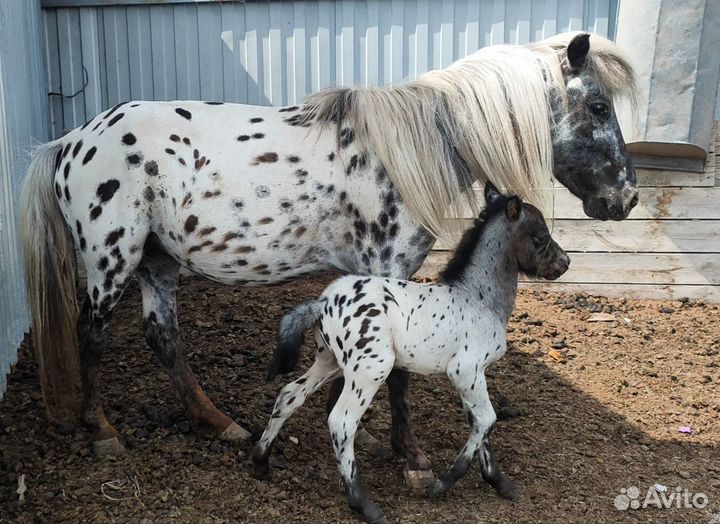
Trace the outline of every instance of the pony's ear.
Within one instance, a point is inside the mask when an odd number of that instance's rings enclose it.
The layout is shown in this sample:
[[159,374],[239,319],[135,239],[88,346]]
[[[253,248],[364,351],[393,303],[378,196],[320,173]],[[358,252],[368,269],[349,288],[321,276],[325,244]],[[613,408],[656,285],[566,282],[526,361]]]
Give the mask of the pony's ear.
[[522,202],[519,197],[515,196],[509,198],[506,204],[505,213],[508,219],[512,222],[517,221],[520,215],[522,206]]
[[566,54],[568,63],[571,68],[577,70],[581,69],[587,64],[587,58],[590,48],[590,34],[586,33],[582,33],[574,37],[568,45]]
[[497,189],[492,183],[488,181],[485,185],[484,190],[484,196],[487,207],[501,197],[500,193]]

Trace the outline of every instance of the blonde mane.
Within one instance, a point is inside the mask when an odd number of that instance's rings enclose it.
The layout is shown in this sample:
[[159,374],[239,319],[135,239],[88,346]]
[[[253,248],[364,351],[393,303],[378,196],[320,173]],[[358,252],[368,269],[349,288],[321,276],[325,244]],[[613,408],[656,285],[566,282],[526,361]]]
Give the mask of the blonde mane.
[[[306,113],[322,125],[335,125],[339,139],[342,128],[351,127],[360,146],[376,154],[415,219],[438,239],[454,240],[460,220],[467,205],[476,215],[479,206],[470,187],[476,181],[482,183],[489,180],[547,213],[551,202],[553,165],[551,131],[553,121],[550,100],[552,91],[564,96],[565,88],[562,70],[563,50],[576,33],[567,33],[527,46],[495,46],[484,48],[442,70],[428,72],[416,80],[396,86],[329,89],[311,96],[307,100]],[[588,66],[612,96],[634,91],[635,80],[632,68],[613,43],[601,37],[592,36]]]

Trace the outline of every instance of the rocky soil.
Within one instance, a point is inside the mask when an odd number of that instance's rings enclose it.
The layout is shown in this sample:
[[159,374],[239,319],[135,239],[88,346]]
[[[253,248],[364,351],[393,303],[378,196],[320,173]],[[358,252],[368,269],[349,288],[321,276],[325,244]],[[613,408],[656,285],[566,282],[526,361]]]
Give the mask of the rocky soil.
[[[434,502],[404,485],[401,459],[362,448],[358,455],[367,485],[390,520],[401,522],[720,522],[720,312],[716,306],[690,302],[623,301],[522,290],[510,326],[509,353],[490,370],[491,395],[502,418],[491,436],[498,462],[517,484],[521,500],[513,503],[498,498],[474,468],[446,497]],[[325,420],[326,393],[318,393],[286,424],[273,455],[274,479],[271,483],[254,480],[248,461],[251,442],[233,445],[220,442],[188,421],[165,374],[142,340],[139,290],[132,286],[117,309],[104,359],[103,389],[106,411],[129,450],[119,458],[96,458],[89,453],[88,432],[82,427],[48,425],[28,343],[23,346],[0,410],[0,522],[324,522],[357,521],[347,507],[335,466]],[[329,276],[281,287],[232,289],[192,278],[183,280],[180,296],[180,322],[190,364],[209,396],[222,409],[259,436],[283,381],[265,383],[263,373],[273,348],[276,324],[284,311],[321,291]],[[413,377],[410,399],[417,434],[437,473],[448,467],[469,433],[457,396],[444,378]],[[639,488],[640,503],[655,483],[669,487],[666,497],[679,488],[708,496],[706,508],[671,507],[617,510],[613,501],[632,485]],[[383,387],[366,417],[365,427],[383,443],[390,441],[387,389]],[[27,488],[22,505],[16,492],[21,474]],[[313,351],[307,351],[302,365],[307,364]]]

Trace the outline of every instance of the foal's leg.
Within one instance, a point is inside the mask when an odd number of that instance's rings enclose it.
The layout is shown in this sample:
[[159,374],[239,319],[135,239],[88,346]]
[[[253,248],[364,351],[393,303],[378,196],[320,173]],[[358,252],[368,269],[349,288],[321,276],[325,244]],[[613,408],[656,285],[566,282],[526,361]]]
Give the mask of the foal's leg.
[[341,371],[332,353],[325,348],[316,354],[316,360],[308,371],[301,377],[285,386],[278,395],[272,414],[267,426],[252,455],[255,476],[260,479],[266,480],[270,479],[269,457],[273,443],[283,424],[295,411],[301,407],[307,398],[334,377],[338,375]]
[[409,389],[409,372],[399,369],[394,369],[387,380],[390,396],[392,421],[391,432],[391,444],[394,451],[407,459],[407,470],[406,475],[409,482],[416,488],[427,488],[433,477],[431,464],[429,460],[419,447],[417,440],[411,429],[410,416],[407,401],[407,397]]
[[[363,370],[362,374],[349,372],[351,362],[345,372],[345,384],[343,390],[328,419],[336,459],[344,484],[350,508],[360,513],[365,521],[372,524],[387,523],[382,510],[372,501],[363,488],[354,453],[355,434],[361,418],[368,407],[379,387],[391,371],[394,358],[389,357],[381,364],[375,360],[377,367],[372,370]],[[391,350],[386,353],[392,354]]]
[[210,427],[220,439],[231,441],[249,438],[250,434],[217,409],[203,391],[182,355],[183,345],[179,339],[176,312],[176,295],[179,266],[177,262],[160,249],[148,246],[137,272],[143,299],[144,330],[147,343],[156,354],[167,372],[179,396],[184,403],[191,419],[197,424]]
[[504,498],[513,499],[517,498],[515,487],[512,481],[504,475],[494,461],[489,444],[489,434],[496,420],[496,416],[490,401],[484,376],[480,375],[475,376],[470,373],[464,373],[458,376],[451,373],[450,377],[460,392],[465,409],[469,413],[472,424],[471,433],[465,445],[448,472],[435,481],[429,490],[429,496],[434,497],[439,496],[447,491],[461,478],[465,475],[469,468],[473,458],[480,448],[481,468],[483,479],[496,489],[499,495]]

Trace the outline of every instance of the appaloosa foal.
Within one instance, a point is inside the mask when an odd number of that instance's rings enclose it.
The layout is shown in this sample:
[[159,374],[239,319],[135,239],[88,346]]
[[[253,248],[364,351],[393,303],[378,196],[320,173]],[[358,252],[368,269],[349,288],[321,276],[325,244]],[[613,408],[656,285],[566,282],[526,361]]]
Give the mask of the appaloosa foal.
[[303,304],[286,315],[281,322],[278,348],[269,369],[269,377],[292,370],[297,364],[303,332],[314,323],[318,350],[314,364],[303,376],[283,388],[278,397],[269,423],[253,455],[256,477],[269,478],[269,456],[272,444],[285,420],[304,403],[307,397],[328,381],[342,375],[345,384],[339,399],[329,416],[329,425],[336,457],[347,493],[349,505],[371,523],[386,522],[382,511],[363,490],[354,454],[354,440],[358,423],[379,388],[394,367],[426,375],[446,373],[459,392],[472,424],[471,435],[451,469],[430,487],[431,497],[443,493],[465,474],[478,448],[483,478],[505,498],[516,498],[515,486],[499,469],[492,457],[488,437],[496,418],[488,394],[484,373],[488,365],[500,358],[506,351],[506,324],[515,302],[518,273],[555,280],[567,270],[570,259],[551,238],[541,213],[531,205],[522,203],[518,197],[503,197],[489,183],[485,189],[486,208],[474,227],[467,231],[438,284],[426,285],[390,278],[346,276],[337,280],[326,289],[319,300]]

